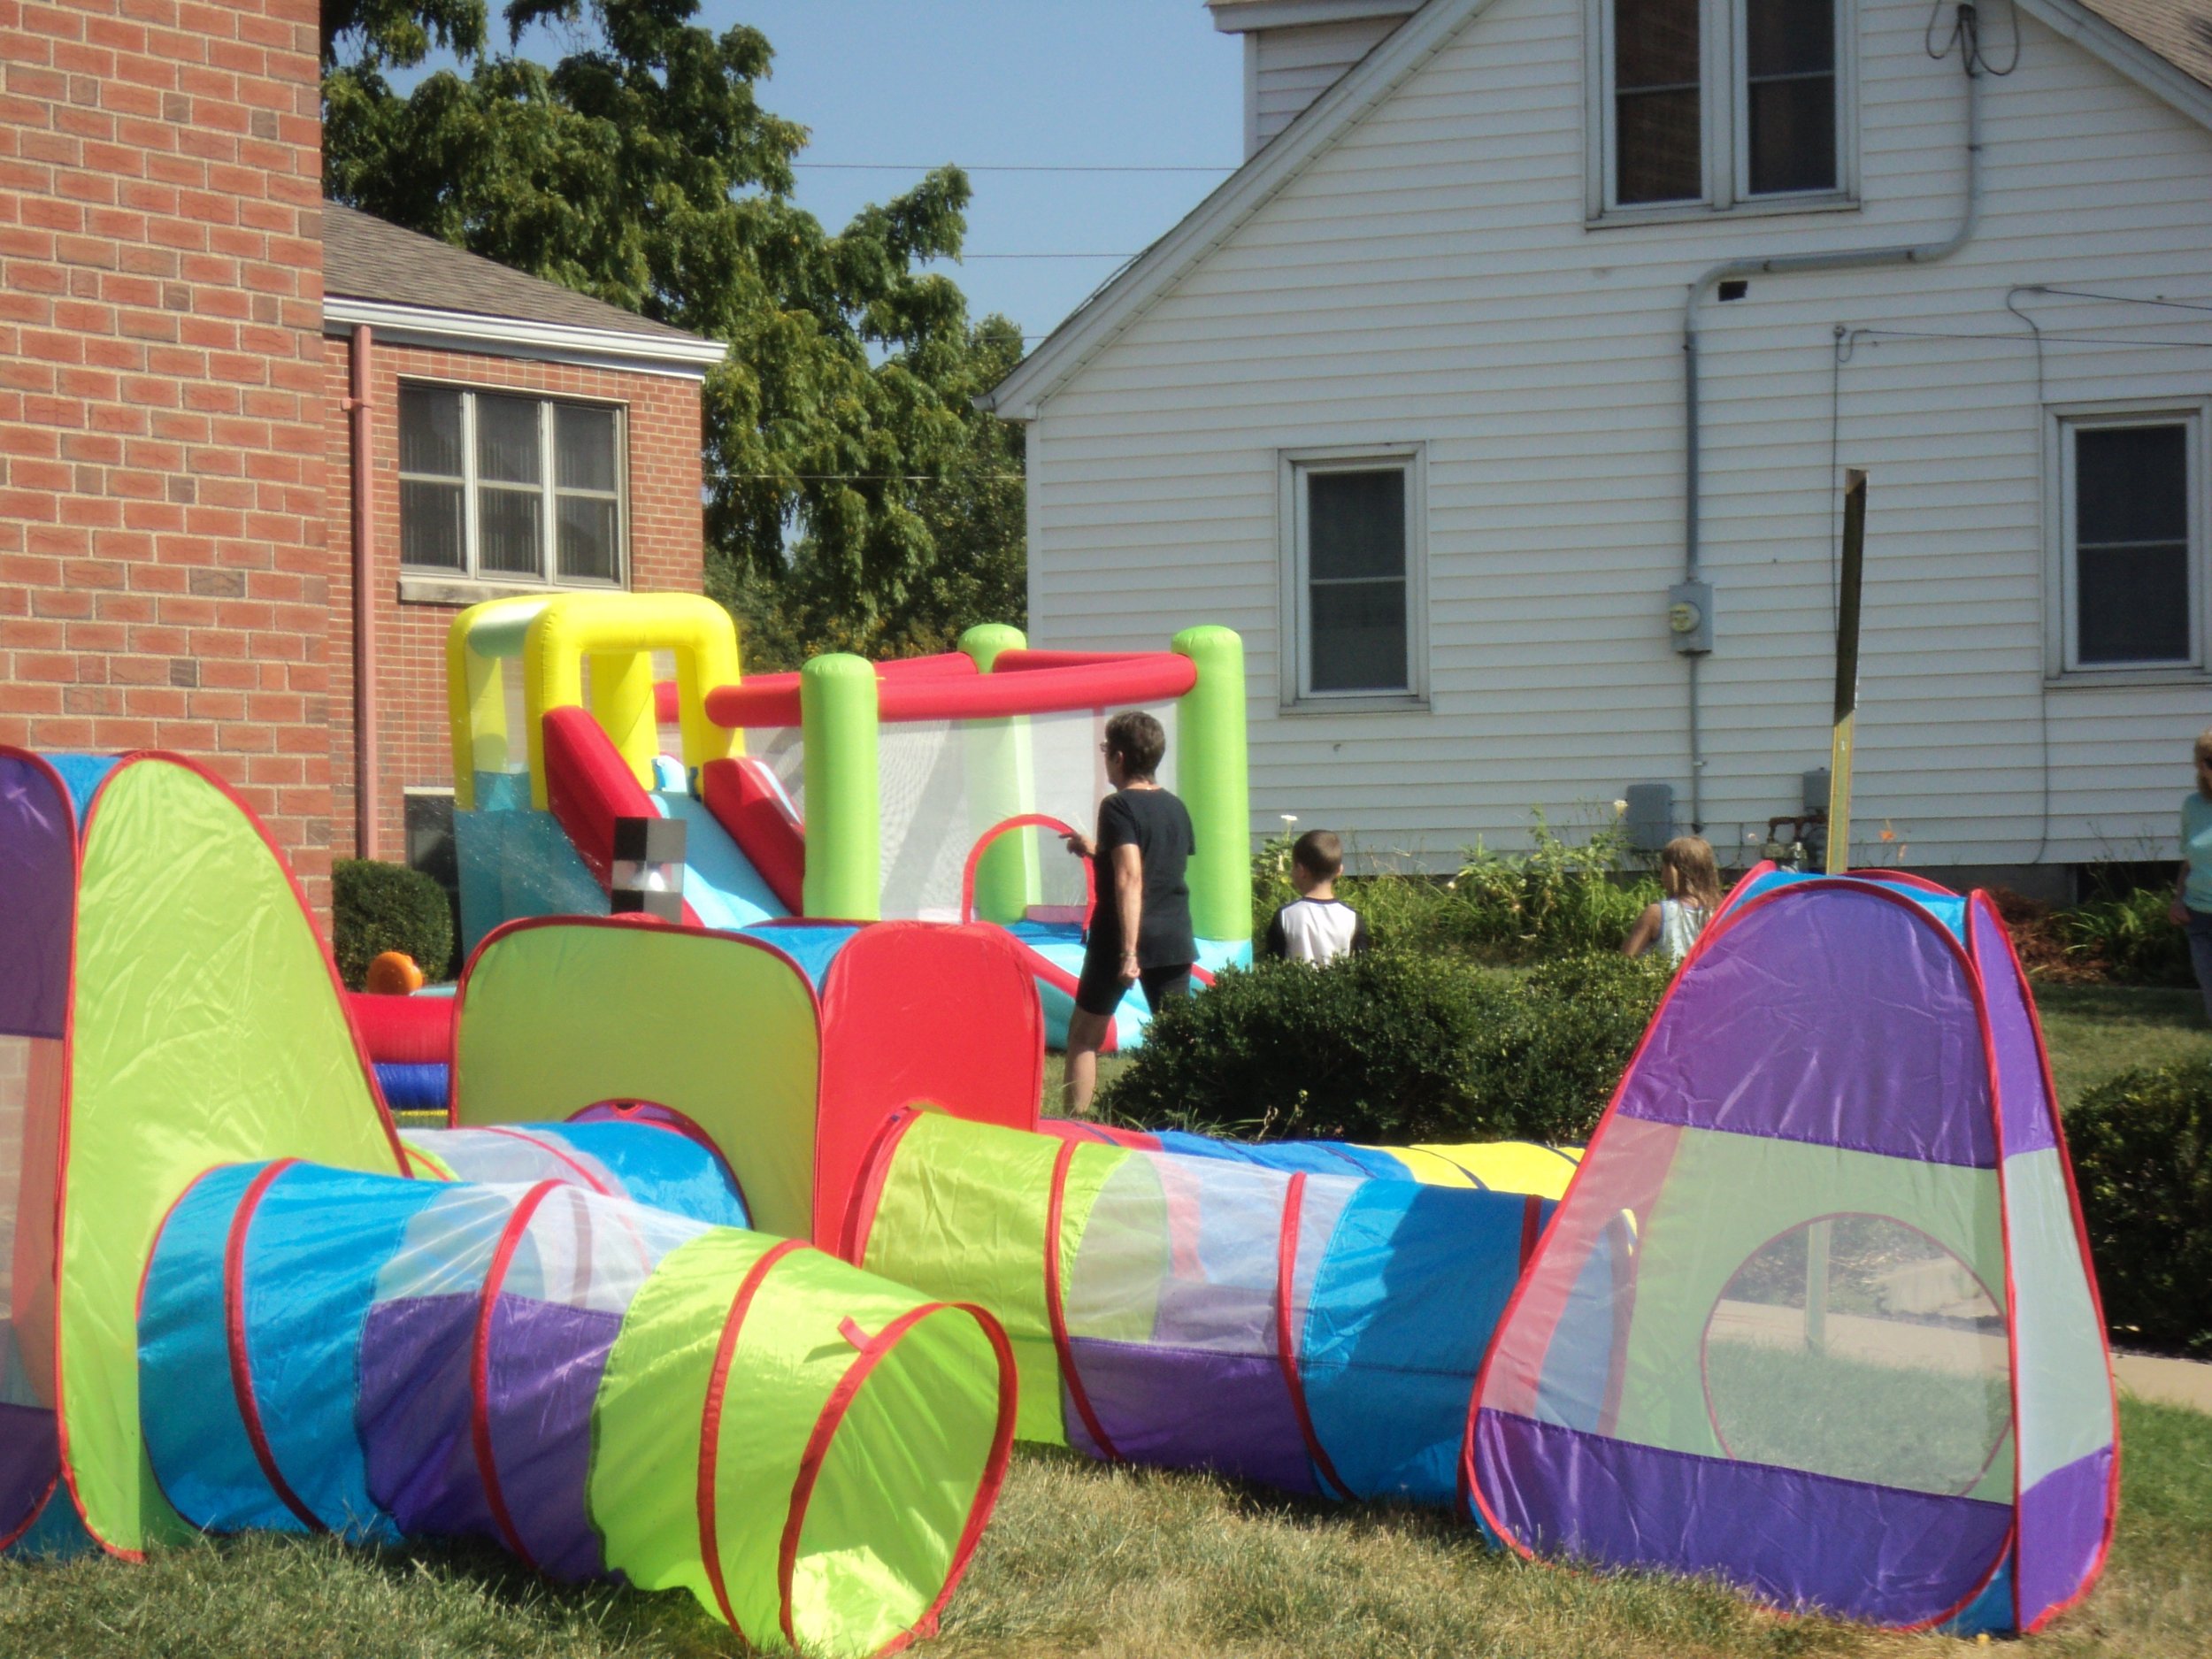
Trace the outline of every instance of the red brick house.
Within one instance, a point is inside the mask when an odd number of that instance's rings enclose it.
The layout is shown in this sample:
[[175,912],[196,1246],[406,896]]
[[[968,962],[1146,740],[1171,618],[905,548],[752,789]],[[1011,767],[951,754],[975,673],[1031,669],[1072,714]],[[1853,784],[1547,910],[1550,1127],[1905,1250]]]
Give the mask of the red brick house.
[[[401,856],[404,790],[445,784],[436,642],[456,604],[519,584],[696,587],[701,580],[698,382],[719,348],[325,205],[321,198],[318,8],[307,0],[69,0],[44,5],[0,0],[0,741],[51,749],[165,748],[204,758],[242,792],[322,902],[330,857],[357,849]],[[357,342],[365,374],[365,502],[374,773],[366,813],[356,813],[353,383]]]
[[[448,626],[458,609],[483,599],[549,588],[699,590],[703,576],[700,381],[724,348],[333,204],[322,221],[330,603],[330,729],[335,852],[397,859],[434,840],[451,780],[443,654]],[[355,571],[366,560],[367,612],[354,607]],[[373,721],[356,719],[365,659]],[[365,779],[372,810],[359,809]]]

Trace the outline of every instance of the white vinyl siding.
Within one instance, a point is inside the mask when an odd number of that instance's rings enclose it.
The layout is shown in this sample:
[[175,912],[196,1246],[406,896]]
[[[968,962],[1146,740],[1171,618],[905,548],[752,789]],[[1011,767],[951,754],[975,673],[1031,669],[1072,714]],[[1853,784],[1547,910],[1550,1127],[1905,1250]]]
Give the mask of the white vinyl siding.
[[[1686,819],[1689,787],[1686,665],[1667,643],[1665,593],[1683,570],[1682,311],[1689,283],[1720,257],[1940,241],[1956,227],[1963,196],[1964,99],[1959,63],[1926,57],[1924,4],[1861,0],[1853,12],[1863,204],[1855,212],[1773,211],[1717,229],[1710,213],[1594,233],[1585,211],[1587,52],[1579,9],[1559,0],[1495,0],[1043,400],[1030,433],[1031,634],[1039,646],[1153,650],[1192,623],[1220,622],[1243,633],[1251,679],[1251,803],[1256,829],[1286,812],[1352,833],[1362,849],[1447,865],[1472,841],[1522,845],[1532,805],[1569,823],[1643,780],[1671,782]],[[2141,842],[2169,847],[2189,747],[2209,707],[2203,683],[2047,685],[2048,411],[2116,399],[2193,402],[2212,389],[2212,315],[2131,302],[2157,296],[2212,304],[2212,134],[2023,13],[2019,70],[1984,82],[1986,181],[1981,226],[1962,251],[1936,265],[1755,278],[1744,300],[1703,310],[1703,575],[1715,585],[1717,650],[1701,660],[1705,822],[1717,845],[1797,807],[1800,773],[1826,762],[1832,687],[1832,580],[1840,469],[1870,472],[1855,816],[1871,837],[1887,821],[1916,864],[2089,860]],[[1426,465],[1428,706],[1396,713],[1279,712],[1289,635],[1282,614],[1281,456],[1417,436]],[[2007,296],[2033,282],[2123,300],[2015,295],[2047,335],[2041,352]]]
[[1401,22],[1402,18],[1388,16],[1255,31],[1246,36],[1247,66],[1246,153],[1248,157],[1279,133]]
[[425,383],[406,383],[399,396],[402,563],[404,569],[522,585],[617,586],[624,579],[626,531],[624,488],[625,421],[620,408]]

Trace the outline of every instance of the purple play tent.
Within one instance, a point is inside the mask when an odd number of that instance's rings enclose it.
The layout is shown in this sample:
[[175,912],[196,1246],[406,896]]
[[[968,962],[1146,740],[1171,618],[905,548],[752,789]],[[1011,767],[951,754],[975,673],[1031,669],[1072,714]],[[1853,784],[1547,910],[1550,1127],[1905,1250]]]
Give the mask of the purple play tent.
[[2117,1499],[2117,1418],[2101,1319],[2033,1004],[1994,905],[1901,877],[1810,878],[1763,870],[1741,883],[1681,972],[1631,1065],[1505,1316],[1478,1383],[1464,1455],[1471,1494],[1483,1521],[1516,1551],[1715,1576],[1779,1605],[1894,1626],[1973,1633],[2032,1631],[2086,1594],[2107,1554]]

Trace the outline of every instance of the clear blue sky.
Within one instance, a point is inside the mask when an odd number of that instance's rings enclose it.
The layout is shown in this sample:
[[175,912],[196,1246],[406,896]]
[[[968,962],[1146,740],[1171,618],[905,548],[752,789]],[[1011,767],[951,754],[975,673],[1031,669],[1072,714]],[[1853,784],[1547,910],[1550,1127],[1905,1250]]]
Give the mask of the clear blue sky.
[[[706,0],[699,21],[718,30],[741,21],[763,30],[776,50],[773,76],[761,89],[764,107],[812,129],[802,163],[899,164],[896,172],[801,167],[798,200],[833,231],[861,204],[892,195],[929,166],[952,161],[971,169],[970,254],[1133,254],[1171,227],[1237,165],[1241,154],[1241,40],[1215,32],[1202,0]],[[1118,258],[975,258],[956,272],[975,315],[1001,311],[1033,336],[1047,333],[1118,265]],[[1208,166],[1209,173],[987,172],[987,166]]]

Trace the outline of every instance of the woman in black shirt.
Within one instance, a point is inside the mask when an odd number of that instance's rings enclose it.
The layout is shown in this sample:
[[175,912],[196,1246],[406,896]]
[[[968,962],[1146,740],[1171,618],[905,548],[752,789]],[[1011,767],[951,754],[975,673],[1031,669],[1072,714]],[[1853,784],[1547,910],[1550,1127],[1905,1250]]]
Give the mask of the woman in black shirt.
[[1113,792],[1100,803],[1095,839],[1072,833],[1064,838],[1071,854],[1094,859],[1096,895],[1067,1042],[1064,1109],[1071,1118],[1087,1112],[1095,1087],[1096,1060],[1110,1018],[1132,984],[1141,983],[1155,1012],[1169,998],[1187,996],[1196,953],[1185,872],[1195,841],[1189,815],[1180,800],[1154,780],[1165,749],[1165,734],[1158,721],[1142,711],[1125,711],[1109,719],[1102,749]]

